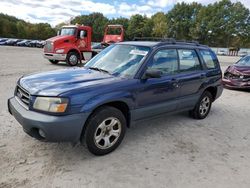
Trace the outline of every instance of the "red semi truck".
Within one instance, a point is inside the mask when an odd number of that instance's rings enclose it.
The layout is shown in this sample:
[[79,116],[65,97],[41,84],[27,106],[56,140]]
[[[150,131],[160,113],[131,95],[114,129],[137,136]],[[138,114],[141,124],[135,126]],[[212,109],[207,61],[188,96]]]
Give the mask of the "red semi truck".
[[[80,25],[70,25],[68,26],[63,26],[59,31],[57,36],[51,38],[46,40],[46,43],[44,47],[44,52],[43,56],[47,59],[53,64],[57,64],[60,61],[66,61],[68,65],[73,66],[77,65],[81,60],[88,60],[90,59],[104,48],[112,43],[120,42],[124,40],[124,30],[122,25],[108,25],[105,29],[103,40],[100,47],[95,49],[91,47],[92,39],[92,28],[88,26]],[[115,30],[117,32],[111,32]]]

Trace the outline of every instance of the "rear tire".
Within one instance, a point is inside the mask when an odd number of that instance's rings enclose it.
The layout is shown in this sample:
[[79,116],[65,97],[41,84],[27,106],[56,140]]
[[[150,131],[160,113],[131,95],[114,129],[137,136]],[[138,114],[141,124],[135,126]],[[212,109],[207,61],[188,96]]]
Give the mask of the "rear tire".
[[79,63],[80,59],[80,57],[78,53],[73,51],[74,52],[69,52],[67,55],[66,60],[67,64],[71,66],[75,66]]
[[86,143],[88,149],[92,154],[97,155],[104,155],[109,153],[113,151],[119,146],[123,139],[126,131],[126,120],[122,112],[119,110],[113,107],[108,106],[104,106],[95,111],[86,124],[86,128],[84,134],[81,141]]
[[189,112],[191,117],[193,117],[195,119],[202,119],[206,118],[210,111],[213,99],[213,98],[211,93],[207,91],[205,91],[201,96],[194,109]]
[[50,63],[54,64],[58,64],[59,61],[57,60],[49,60]]

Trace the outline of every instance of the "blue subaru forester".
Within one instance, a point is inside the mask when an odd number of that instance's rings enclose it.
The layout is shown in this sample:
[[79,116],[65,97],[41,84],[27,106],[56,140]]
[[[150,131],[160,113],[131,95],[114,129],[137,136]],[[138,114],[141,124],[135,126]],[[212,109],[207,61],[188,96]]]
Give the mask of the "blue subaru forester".
[[65,141],[75,143],[79,141],[86,144],[90,152],[96,155],[104,155],[114,150],[118,147],[131,123],[143,119],[171,112],[189,111],[191,116],[196,119],[204,119],[208,114],[212,104],[222,93],[222,74],[217,57],[209,47],[193,42],[180,42],[170,39],[159,41],[136,41],[117,43],[106,48],[82,67],[60,70],[28,75],[19,79],[13,97],[8,100],[9,111],[22,126],[25,132],[35,138],[41,140],[55,142]]

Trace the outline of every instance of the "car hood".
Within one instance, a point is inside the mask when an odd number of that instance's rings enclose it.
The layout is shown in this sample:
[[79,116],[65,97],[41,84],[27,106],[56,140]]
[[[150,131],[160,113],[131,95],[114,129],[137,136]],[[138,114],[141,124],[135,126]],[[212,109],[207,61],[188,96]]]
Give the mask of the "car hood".
[[71,35],[65,35],[63,36],[57,36],[47,39],[47,41],[51,41],[54,42],[58,41],[71,40],[75,38],[75,36]]
[[71,68],[69,69],[65,69],[34,74],[28,75],[21,78],[17,83],[26,90],[32,95],[53,96],[57,96],[63,93],[73,90],[78,90],[84,88],[86,89],[90,87],[97,86],[98,89],[101,84],[101,86],[121,80],[123,78],[113,76],[109,74],[97,71],[84,68]]
[[243,66],[231,65],[233,66],[229,66],[227,70],[227,72],[229,72],[236,75],[250,75],[250,67],[248,66]]

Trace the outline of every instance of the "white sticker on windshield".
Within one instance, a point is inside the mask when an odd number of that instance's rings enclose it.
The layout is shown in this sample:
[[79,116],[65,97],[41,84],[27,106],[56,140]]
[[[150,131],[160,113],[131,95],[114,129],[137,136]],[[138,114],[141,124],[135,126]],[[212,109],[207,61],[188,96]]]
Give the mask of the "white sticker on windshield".
[[143,56],[147,55],[148,52],[147,51],[139,50],[133,49],[135,50],[131,50],[129,54],[134,55],[139,55]]

